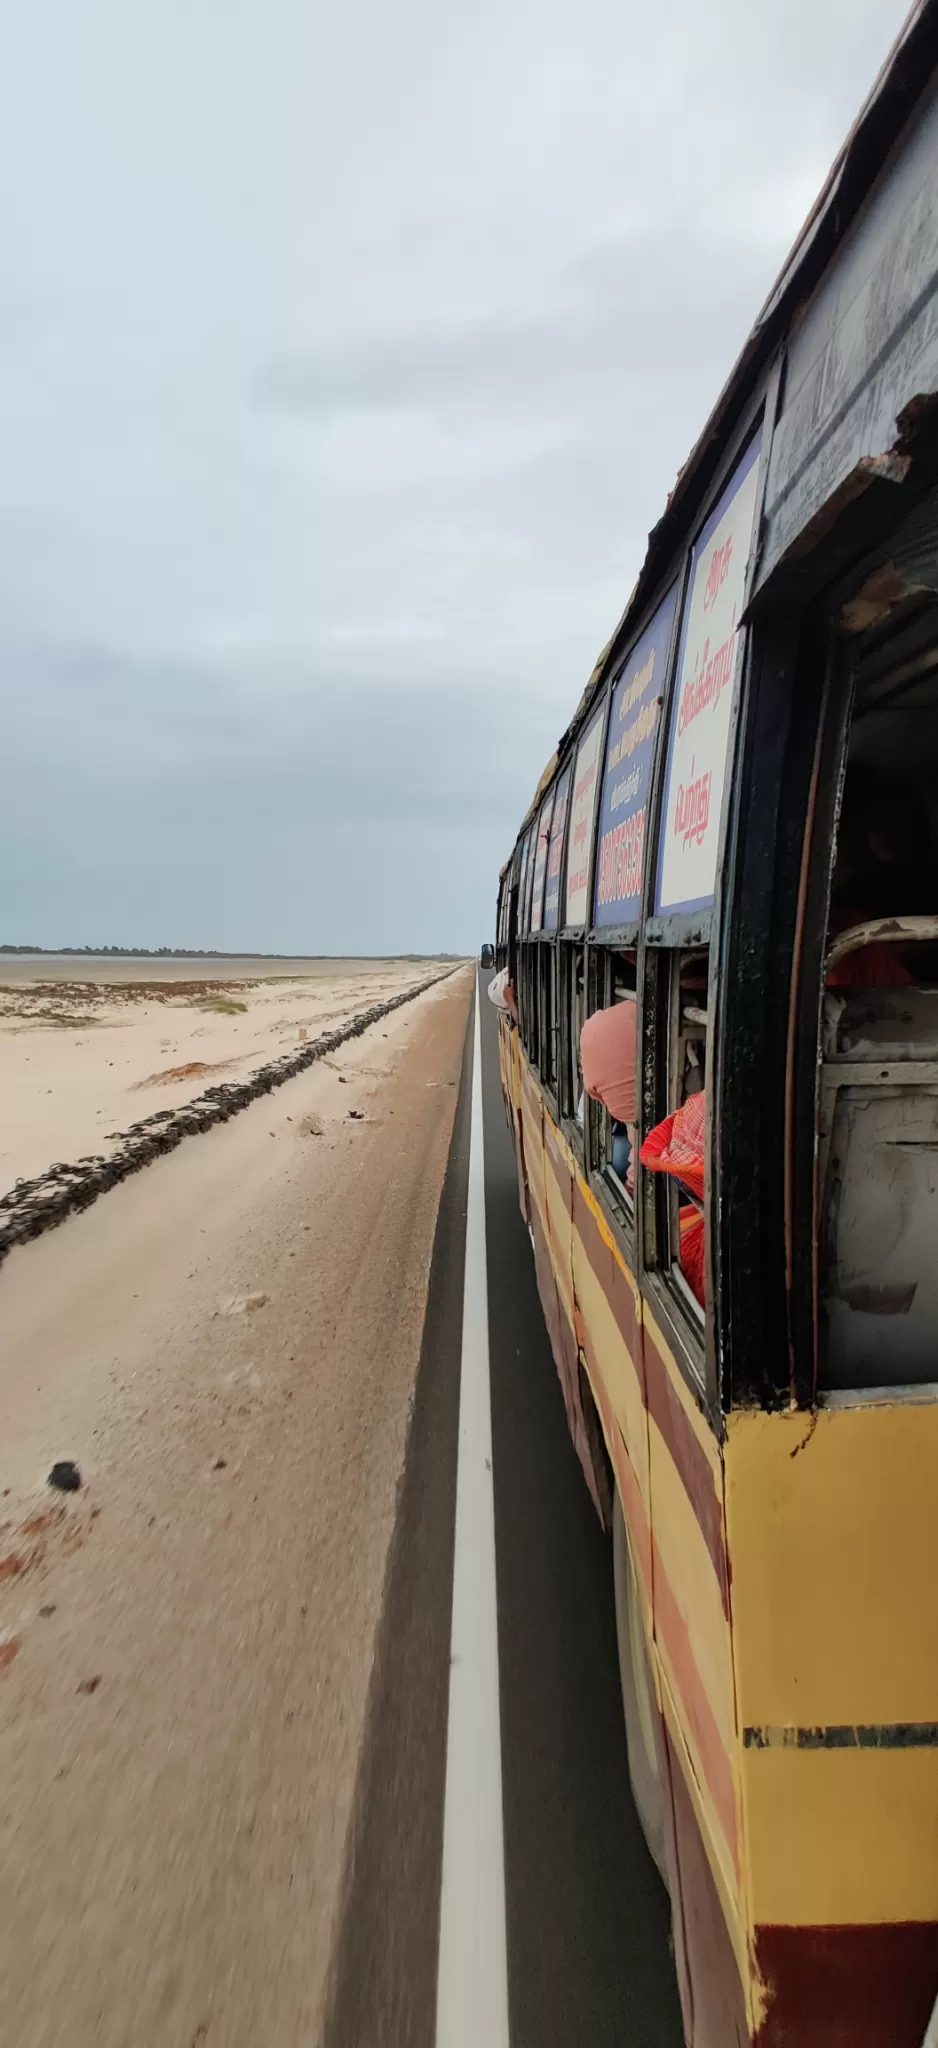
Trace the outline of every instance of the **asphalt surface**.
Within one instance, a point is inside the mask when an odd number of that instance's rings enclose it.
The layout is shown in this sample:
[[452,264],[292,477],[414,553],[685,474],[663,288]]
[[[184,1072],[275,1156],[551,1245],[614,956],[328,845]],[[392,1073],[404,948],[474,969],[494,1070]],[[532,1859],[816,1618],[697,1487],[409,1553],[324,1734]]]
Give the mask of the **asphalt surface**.
[[[629,1791],[617,1663],[610,1544],[599,1525],[567,1432],[562,1398],[539,1305],[529,1239],[519,1211],[515,1165],[499,1087],[495,1014],[484,999],[481,1008],[490,1343],[510,2027],[511,2048],[682,2048],[683,2039],[671,1952],[668,1902],[638,1828]],[[358,1827],[335,1975],[327,2048],[434,2048],[464,1242],[469,1129],[470,1035],[438,1224],[412,1431],[370,1707],[370,1734],[359,1786]]]

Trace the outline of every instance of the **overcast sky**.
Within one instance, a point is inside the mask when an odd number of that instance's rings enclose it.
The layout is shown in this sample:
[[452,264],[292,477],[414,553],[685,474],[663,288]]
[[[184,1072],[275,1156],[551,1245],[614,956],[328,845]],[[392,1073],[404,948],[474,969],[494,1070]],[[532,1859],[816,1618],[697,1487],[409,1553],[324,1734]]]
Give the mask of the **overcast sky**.
[[7,11],[0,103],[0,689],[3,693],[0,940],[256,947],[297,952],[474,949],[493,929],[495,880],[538,777],[632,588],[650,527],[905,12],[904,0],[709,0],[472,0],[44,0]]

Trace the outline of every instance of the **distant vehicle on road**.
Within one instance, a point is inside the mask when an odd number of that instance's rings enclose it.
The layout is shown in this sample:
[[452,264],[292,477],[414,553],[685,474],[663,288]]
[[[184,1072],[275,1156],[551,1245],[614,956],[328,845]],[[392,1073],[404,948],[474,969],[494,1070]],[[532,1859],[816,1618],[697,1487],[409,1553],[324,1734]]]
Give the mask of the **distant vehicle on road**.
[[485,969],[493,967],[495,963],[495,955],[493,946],[488,942],[481,947],[480,962],[481,966]]
[[669,1890],[686,2040],[697,2048],[920,2048],[938,1987],[938,1617],[934,1565],[938,1541],[938,884],[934,795],[938,732],[938,106],[930,80],[938,46],[938,0],[922,0],[856,125],[652,537],[634,594],[539,785],[500,880],[496,946],[518,998],[518,1028],[499,1015],[501,1081],[541,1296],[573,1441],[609,1533],[629,1764],[638,1818]]

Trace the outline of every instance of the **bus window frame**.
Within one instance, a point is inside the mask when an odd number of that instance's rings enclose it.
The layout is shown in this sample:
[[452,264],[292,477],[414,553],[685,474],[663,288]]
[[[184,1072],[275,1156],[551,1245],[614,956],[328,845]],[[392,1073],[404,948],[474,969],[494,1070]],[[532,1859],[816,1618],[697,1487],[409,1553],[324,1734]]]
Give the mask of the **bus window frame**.
[[[584,1016],[587,987],[587,951],[582,943],[560,939],[557,946],[558,974],[558,996],[560,1033],[561,1084],[558,1088],[558,1105],[561,1128],[577,1160],[579,1169],[586,1178],[584,1130],[576,1116],[578,1097],[575,1077],[578,1070],[578,1054],[575,1040],[574,1009],[575,971],[578,960],[583,971]],[[570,1096],[565,1095],[567,1081],[570,1087]]]
[[527,940],[530,933],[530,912],[533,889],[533,842],[528,851],[528,858],[526,872],[524,868],[524,847],[526,838],[532,840],[536,830],[537,820],[536,816],[527,821],[521,835],[522,853],[522,869],[519,875],[519,913],[518,934],[520,939]]
[[[541,933],[531,942],[537,949],[535,956],[538,1006],[538,1053],[537,1072],[545,1102],[555,1124],[559,1123],[559,1026],[556,933]],[[545,980],[551,981],[553,997],[553,1021],[546,1015]],[[545,1050],[548,1062],[545,1068]]]
[[[636,1201],[636,1226],[641,1248],[641,1286],[683,1375],[712,1422],[716,1422],[718,1392],[711,1335],[713,1324],[713,1297],[708,1275],[707,1308],[702,1310],[691,1294],[675,1259],[672,1221],[676,1191],[669,1176],[641,1170],[641,1192]],[[643,1021],[640,1106],[642,1139],[670,1112],[674,1058],[676,996],[682,955],[696,947],[667,948],[654,945],[643,948]],[[713,1009],[714,961],[709,947],[708,1008]],[[711,1070],[713,1031],[708,1029],[706,1077]],[[708,1238],[712,1191],[703,1207]],[[712,1160],[712,1118],[708,1112],[708,1151]]]
[[505,959],[502,964],[507,967],[509,979],[517,992],[519,981],[519,962],[518,957],[519,929],[520,886],[524,836],[522,832],[517,841],[511,864],[505,951]]
[[[573,780],[575,765],[575,750],[571,750],[560,759],[553,787],[553,798],[545,875],[541,936],[557,941],[561,933],[561,908],[565,903],[567,859]],[[557,794],[565,775],[568,779],[566,797],[566,805],[561,837],[558,882],[558,901],[556,922],[550,928],[542,921],[546,914],[547,892],[550,875],[550,863],[551,843],[553,836]]]
[[802,870],[798,996],[794,1008],[790,1053],[791,1106],[786,1231],[792,1274],[801,1273],[804,1284],[792,1287],[790,1301],[793,1391],[800,1406],[811,1406],[816,1400],[820,1359],[820,1191],[818,1183],[816,1138],[820,1105],[820,1047],[826,937],[829,923],[834,863],[856,685],[856,654],[850,642],[839,647],[831,630],[818,721],[811,807],[805,830]]
[[[598,1187],[604,1193],[604,1177],[602,1173],[602,1152],[597,1148],[596,1131],[602,1107],[584,1093],[583,1144],[586,1180],[595,1193]],[[605,956],[587,947],[585,951],[585,1019],[604,1006],[607,977]]]
[[[893,519],[885,523],[882,506],[863,495],[841,524],[793,567],[783,563],[753,603],[749,691],[739,784],[744,797],[733,819],[733,845],[725,861],[727,899],[734,907],[721,935],[723,1012],[717,1049],[721,1065],[713,1099],[727,1102],[720,1126],[717,1260],[726,1279],[720,1307],[724,1406],[814,1407],[820,1334],[815,1282],[815,1148],[820,1010],[834,837],[846,758],[858,648],[837,626],[841,609],[894,550],[896,529],[938,481],[938,449],[923,451],[917,473],[895,491]],[[778,1170],[752,1174],[753,1149],[759,1158],[780,1161]],[[827,856],[816,864],[810,848],[821,841]]]
[[[702,1328],[681,1295],[687,1283],[673,1284],[670,1230],[664,1236],[662,1177],[639,1169],[642,1187],[635,1206],[640,1285],[694,1395],[717,1431],[722,1431],[728,1385],[721,1367],[721,1332],[724,1325],[723,1278],[716,1227],[721,1185],[720,1111],[715,1112],[714,1074],[723,1072],[717,1047],[723,1039],[725,943],[734,914],[732,893],[727,891],[728,865],[735,846],[736,821],[743,799],[741,776],[750,706],[750,683],[755,633],[747,612],[757,568],[781,367],[780,359],[774,363],[752,398],[710,479],[709,488],[683,544],[679,588],[651,785],[639,945],[641,1100],[640,1142],[673,1105],[668,1103],[673,961],[686,951],[706,946],[709,956],[705,1085],[707,1092],[707,1194],[704,1207],[706,1304]],[[751,543],[739,623],[746,637],[738,662],[727,742],[727,767],[722,792],[713,901],[703,910],[656,915],[654,905],[673,690],[695,546],[759,429],[762,434]],[[674,566],[661,582],[662,594],[675,574]]]
[[587,919],[581,924],[569,926],[560,923],[557,938],[582,945],[588,941],[591,925],[602,774],[605,763],[612,684],[608,678],[599,687],[596,697],[584,714],[576,742],[571,750],[571,777],[566,820],[561,882],[561,900],[564,912],[566,908],[567,874],[577,756],[580,742],[588,731],[598,711],[601,717],[601,730],[598,755],[599,768],[589,858],[589,870],[587,888]]
[[[562,914],[566,911],[567,875],[577,757],[580,743],[598,713],[601,720],[596,795],[589,852],[589,868],[587,888],[587,922],[571,926],[561,923],[555,935],[558,957],[557,997],[561,1031],[560,1056],[572,1080],[578,1069],[578,1056],[573,1042],[572,959],[579,952],[583,962],[584,988],[584,1017],[590,1014],[589,918],[592,912],[602,776],[605,763],[612,684],[608,677],[599,684],[595,697],[584,714],[575,742],[564,757],[560,772],[569,760],[570,777],[560,881]],[[563,1108],[562,1090],[558,1086],[557,1103],[563,1129],[584,1179],[589,1183],[588,1126],[590,1117],[585,1103],[583,1126],[577,1122],[575,1101],[568,1116]],[[560,962],[569,958],[571,965],[566,975]]]
[[[636,951],[636,1124],[635,1193],[630,1207],[619,1192],[617,1179],[606,1158],[601,1136],[603,1116],[608,1114],[601,1105],[586,1098],[584,1106],[584,1132],[588,1137],[589,1184],[619,1236],[629,1269],[634,1278],[638,1273],[638,1244],[639,1174],[637,1153],[639,1148],[641,998],[637,949],[634,944],[627,949]],[[608,944],[608,934],[591,934],[587,946],[586,987],[588,1017],[612,1005],[612,961],[614,953],[622,949],[618,944]],[[594,991],[601,999],[594,1002],[589,999]]]
[[[556,779],[545,793],[537,810],[534,826],[534,835],[532,851],[531,892],[529,908],[529,935],[533,941],[539,942],[544,934],[543,916],[546,897],[550,840],[556,791]],[[542,824],[546,826],[546,838],[544,866],[541,882],[539,912],[539,920],[536,930],[533,925],[534,905],[534,884],[538,849],[541,838]]]
[[526,936],[521,942],[519,983],[516,993],[518,1004],[520,1036],[528,1063],[535,1072],[539,1072],[539,1025],[538,984],[535,966],[536,940]]

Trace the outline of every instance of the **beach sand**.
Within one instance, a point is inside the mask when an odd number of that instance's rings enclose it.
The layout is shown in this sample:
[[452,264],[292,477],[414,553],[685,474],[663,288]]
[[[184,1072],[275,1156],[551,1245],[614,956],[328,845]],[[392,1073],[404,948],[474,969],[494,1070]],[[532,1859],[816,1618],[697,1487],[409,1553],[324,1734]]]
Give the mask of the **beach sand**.
[[436,964],[425,961],[249,961],[45,959],[18,960],[6,957],[0,970],[0,1194],[20,1179],[31,1179],[58,1162],[73,1163],[88,1155],[110,1156],[122,1131],[155,1110],[178,1108],[217,1082],[245,1078],[270,1059],[341,1024],[379,1002],[427,980]]

